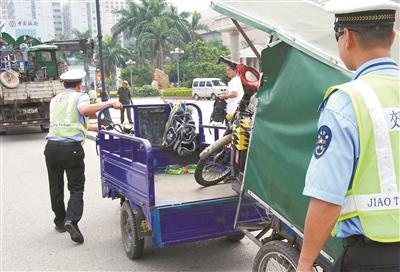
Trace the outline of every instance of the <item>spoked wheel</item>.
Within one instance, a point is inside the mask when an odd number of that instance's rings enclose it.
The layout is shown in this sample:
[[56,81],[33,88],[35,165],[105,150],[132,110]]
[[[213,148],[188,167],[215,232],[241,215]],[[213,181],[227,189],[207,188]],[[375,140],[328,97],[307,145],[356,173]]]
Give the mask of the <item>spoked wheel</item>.
[[229,175],[231,171],[230,160],[230,153],[231,151],[227,144],[230,143],[231,135],[225,137],[220,139],[221,141],[216,142],[205,156],[198,161],[194,174],[196,182],[203,186],[209,186],[214,185],[225,179]]
[[131,210],[129,203],[125,200],[121,208],[120,220],[120,224],[122,240],[125,252],[130,259],[136,259],[140,258],[143,254],[144,246],[144,239],[139,237],[139,230],[136,223],[137,219],[135,215]]
[[280,241],[272,241],[263,245],[258,252],[255,258],[253,266],[253,272],[295,272],[299,258],[299,251],[288,243]]

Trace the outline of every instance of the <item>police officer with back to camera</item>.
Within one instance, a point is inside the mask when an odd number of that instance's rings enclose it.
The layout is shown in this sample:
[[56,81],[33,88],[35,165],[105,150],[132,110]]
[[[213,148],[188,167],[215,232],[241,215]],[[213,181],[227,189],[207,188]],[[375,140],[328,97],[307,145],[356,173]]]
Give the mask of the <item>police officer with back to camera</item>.
[[[84,239],[78,227],[78,223],[82,216],[83,210],[83,197],[85,178],[84,171],[85,169],[83,144],[87,130],[97,130],[97,127],[88,127],[87,116],[94,114],[106,105],[111,105],[118,110],[123,106],[118,102],[104,102],[96,104],[90,104],[90,99],[87,93],[81,92],[82,84],[82,79],[87,75],[84,71],[79,69],[75,69],[62,74],[60,78],[63,82],[65,89],[63,93],[59,94],[52,99],[50,105],[50,129],[46,139],[48,140],[44,152],[48,174],[51,203],[52,209],[55,215],[54,221],[56,231],[61,232],[68,231],[73,241],[79,243],[83,243]],[[67,209],[65,209],[64,200],[64,170],[66,173],[70,195]]]
[[400,271],[400,163],[399,159],[400,143],[400,80],[399,67],[390,56],[390,50],[395,38],[393,27],[400,6],[389,0],[332,0],[325,5],[326,10],[335,14],[334,28],[340,57],[349,70],[355,70],[352,81],[341,85],[330,87],[327,91],[320,110],[318,137],[308,170],[303,194],[311,197],[305,224],[304,239],[297,271],[313,271],[312,267],[330,233],[343,240],[344,252],[334,265],[333,271]]

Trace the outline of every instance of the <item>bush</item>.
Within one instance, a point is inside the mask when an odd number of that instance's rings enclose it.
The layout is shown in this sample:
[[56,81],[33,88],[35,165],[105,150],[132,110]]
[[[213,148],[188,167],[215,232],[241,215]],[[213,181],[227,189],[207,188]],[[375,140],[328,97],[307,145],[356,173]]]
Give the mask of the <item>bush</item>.
[[158,89],[150,85],[143,85],[143,86],[138,88],[134,88],[133,95],[135,97],[147,97],[156,96],[160,96],[160,93]]
[[192,95],[192,89],[183,87],[179,88],[167,88],[167,89],[163,91],[163,96],[166,97],[191,97]]
[[113,89],[109,91],[110,98],[111,97],[118,97],[117,92],[118,92],[117,89]]
[[[127,80],[130,84],[131,85],[133,84],[134,88],[136,86],[141,86],[152,83],[153,78],[154,70],[150,64],[146,64],[143,68],[135,67],[137,66],[127,67],[122,69],[120,78],[123,80]],[[130,77],[130,72],[132,72],[132,79],[133,83],[131,82]]]

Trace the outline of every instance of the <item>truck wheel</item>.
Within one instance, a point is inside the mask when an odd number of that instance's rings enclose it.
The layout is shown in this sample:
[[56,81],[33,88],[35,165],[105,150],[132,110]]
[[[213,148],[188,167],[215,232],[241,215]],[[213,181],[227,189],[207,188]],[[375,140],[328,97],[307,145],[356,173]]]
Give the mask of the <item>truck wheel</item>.
[[199,100],[200,97],[196,94],[193,96],[196,101]]
[[245,234],[243,233],[239,233],[241,234],[230,235],[226,237],[227,240],[231,242],[238,242],[242,240],[245,236]]
[[42,125],[40,125],[41,132],[49,132],[49,128]]
[[258,252],[254,260],[252,272],[270,271],[280,271],[295,272],[299,258],[299,251],[295,248],[286,242],[278,241],[272,241],[263,245]]
[[143,254],[144,248],[144,239],[139,237],[139,231],[140,231],[137,227],[136,221],[137,219],[135,215],[132,211],[128,202],[129,201],[124,201],[121,208],[120,220],[120,224],[122,240],[125,252],[130,259],[136,259],[140,258]]
[[212,93],[210,98],[211,100],[215,100],[216,99],[216,95],[213,93]]

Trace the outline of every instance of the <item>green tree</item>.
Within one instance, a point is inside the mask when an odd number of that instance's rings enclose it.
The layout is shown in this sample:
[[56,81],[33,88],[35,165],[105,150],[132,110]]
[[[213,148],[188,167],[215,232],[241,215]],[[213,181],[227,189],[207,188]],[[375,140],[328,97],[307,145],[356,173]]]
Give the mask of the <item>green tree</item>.
[[[92,53],[84,52],[71,52],[71,55],[75,57],[78,61],[78,63],[82,63],[84,67],[86,74],[89,75],[89,65],[92,61],[93,56]],[[76,39],[86,39],[90,38],[92,34],[90,30],[88,30],[84,32],[80,32],[80,31],[76,29],[72,31],[72,36]],[[86,78],[86,85],[88,85],[88,76]]]
[[[182,55],[179,61],[180,63],[180,67],[181,79],[185,86],[191,86],[192,80],[198,77],[215,77],[220,78],[226,82],[228,81],[226,74],[226,66],[221,64],[217,64],[218,58],[221,56],[229,55],[229,51],[222,49],[218,46],[213,46],[207,45],[203,40],[198,40],[188,44],[184,48],[185,54]],[[169,75],[171,81],[177,81],[176,62],[172,62],[166,67],[166,71]]]
[[153,62],[154,67],[163,70],[164,63],[165,50],[182,43],[179,40],[180,36],[179,32],[175,28],[171,28],[171,19],[167,17],[159,17],[161,18],[156,18],[149,24],[145,27],[143,33],[138,37],[139,43],[139,47],[143,50],[146,48],[151,48],[152,52]]
[[134,87],[146,85],[152,84],[151,83],[153,79],[153,69],[151,65],[147,62],[146,62],[143,67],[139,67],[133,66],[126,67],[121,70],[121,78],[122,80],[126,80],[130,82],[130,76],[132,72],[132,81],[133,87]]
[[118,39],[119,38],[114,38],[110,36],[105,36],[103,46],[103,50],[104,68],[106,76],[115,76],[116,72],[116,67],[119,66],[125,66],[125,57],[127,54],[127,50],[121,47],[121,45]]
[[143,67],[146,59],[151,60],[154,67],[163,69],[164,61],[167,52],[177,46],[181,46],[184,42],[185,38],[190,39],[189,23],[187,20],[190,14],[186,12],[178,13],[176,7],[167,4],[165,0],[142,0],[138,2],[133,1],[129,3],[128,9],[115,11],[121,15],[120,19],[112,29],[114,36],[124,33],[126,37],[134,37],[134,44],[136,45],[137,57],[136,61],[138,62],[139,66]]
[[201,39],[199,33],[198,35],[197,31],[202,30],[207,31],[209,30],[208,26],[200,23],[201,18],[201,14],[199,12],[195,11],[192,14],[189,27],[190,27],[189,30],[191,37],[191,41],[193,41]]

